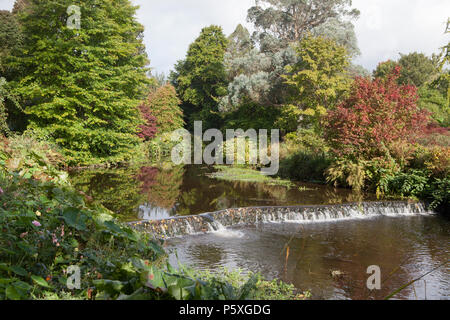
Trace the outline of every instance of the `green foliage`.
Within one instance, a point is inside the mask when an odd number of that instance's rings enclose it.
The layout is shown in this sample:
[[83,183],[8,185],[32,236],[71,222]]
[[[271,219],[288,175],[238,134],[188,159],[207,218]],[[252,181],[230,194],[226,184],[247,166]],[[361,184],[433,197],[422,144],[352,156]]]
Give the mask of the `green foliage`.
[[233,50],[226,57],[226,65],[230,80],[227,95],[221,99],[220,106],[221,111],[230,111],[238,107],[247,99],[262,105],[278,107],[287,104],[287,98],[292,90],[284,82],[282,76],[285,72],[285,66],[298,63],[298,59],[291,45],[302,40],[310,33],[316,36],[321,36],[334,40],[339,44],[345,46],[351,54],[357,55],[358,51],[353,25],[347,18],[358,18],[359,12],[350,8],[352,1],[344,0],[266,0],[258,2],[248,10],[247,20],[252,23],[255,31],[249,42],[246,31],[239,27],[233,34],[232,38],[240,37],[239,43],[245,43],[241,47],[232,43]]
[[278,186],[291,187],[294,185],[289,180],[285,180],[278,178],[273,178],[268,176],[262,175],[259,171],[252,169],[246,168],[242,168],[231,166],[214,166],[218,171],[209,175],[211,177],[220,180],[228,181],[232,181],[251,182],[262,183],[273,186]]
[[314,28],[321,25],[329,19],[336,18],[337,20],[347,18],[356,18],[360,15],[358,10],[350,8],[352,2],[348,0],[309,0],[305,1],[301,0],[262,0],[257,2],[256,5],[250,8],[248,12],[248,20],[254,23],[256,31],[254,37],[261,39],[269,37],[276,38],[286,41],[299,41],[303,36]]
[[437,62],[432,59],[421,53],[414,52],[406,55],[401,54],[401,58],[399,59],[398,63],[401,68],[401,73],[398,82],[405,85],[409,84],[418,87],[420,87],[429,81],[438,73]]
[[[240,270],[231,271],[224,269],[213,273],[205,271],[197,272],[195,273],[205,281],[214,281],[219,285],[225,281],[235,287],[240,288],[241,286],[240,293],[246,284],[251,284],[257,289],[250,291],[247,289],[247,298],[264,301],[279,300],[303,300],[311,297],[310,293],[306,292],[302,294],[297,294],[294,286],[277,280],[269,281],[264,280],[260,275],[251,273],[246,275]],[[230,290],[230,292],[234,292],[233,296],[237,297],[238,293],[235,288],[234,290]]]
[[221,27],[215,25],[202,29],[200,36],[190,45],[185,60],[179,62],[175,67],[175,71],[170,75],[179,97],[183,103],[182,107],[188,127],[192,127],[195,120],[202,120],[207,122],[209,127],[218,127],[216,122],[220,121],[219,117],[216,115],[219,98],[225,95],[227,83],[224,62],[224,56],[228,45],[228,41],[223,32]]
[[8,140],[0,141],[0,146],[8,157],[3,165],[10,171],[17,172],[20,177],[38,179],[44,181],[57,181],[63,184],[67,182],[67,175],[59,171],[58,168],[64,165],[64,158],[55,146],[48,142],[44,136],[39,137],[35,132],[28,131],[21,135],[14,134],[10,136]]
[[[31,150],[24,154],[17,149],[20,144],[25,145],[21,137],[11,141],[1,141],[0,156],[0,223],[3,229],[0,238],[0,299],[22,300],[27,299],[64,299],[117,300],[187,299],[205,300],[230,299],[256,299],[260,285],[267,289],[259,296],[266,297],[274,296],[290,298],[292,287],[284,284],[267,283],[257,275],[238,278],[243,281],[236,282],[237,276],[218,276],[208,277],[179,265],[178,271],[166,262],[165,251],[147,234],[139,233],[113,219],[110,211],[76,190],[65,180],[59,178],[65,175],[53,167],[53,162],[43,156],[32,168],[42,170],[47,178],[22,175],[23,168],[7,166],[19,156],[19,163],[26,163],[35,152]],[[67,268],[73,264],[81,268],[81,288],[73,291],[67,288]],[[142,178],[145,184],[148,178],[144,171]],[[171,181],[162,176],[162,181]]]
[[450,127],[450,106],[447,102],[446,96],[441,93],[440,90],[432,88],[431,86],[426,85],[418,90],[419,98],[419,106],[423,109],[430,111],[434,120],[438,122],[441,126],[446,127]]
[[387,78],[393,71],[396,67],[400,67],[400,75],[396,82],[402,85],[413,85],[419,88],[434,78],[439,73],[437,56],[430,58],[422,53],[413,52],[409,54],[400,54],[401,58],[397,61],[389,60],[379,64],[373,74],[375,78]]
[[[115,222],[106,209],[88,206],[82,196],[68,185],[55,183],[57,177],[62,175],[41,167],[45,174],[53,179],[47,182],[20,175],[19,169],[7,169],[2,162],[0,177],[1,193],[0,222],[3,228],[0,237],[0,280],[0,299],[22,299],[39,298],[49,292],[58,293],[66,290],[67,268],[71,265],[80,266],[82,275],[82,288],[74,294],[85,299],[89,298],[88,293],[92,288],[93,280],[101,277],[114,279],[114,269],[125,264],[128,258],[144,256],[155,262],[164,252],[146,236],[139,234],[126,227]],[[0,158],[12,159],[2,150]]]
[[142,40],[143,27],[135,19],[136,8],[127,0],[96,0],[76,3],[81,7],[82,19],[82,26],[79,30],[67,28],[67,8],[75,3],[68,0],[42,1],[32,0],[18,16],[24,35],[23,46],[12,56],[10,66],[18,70],[15,74],[13,81],[17,95],[21,98],[25,111],[29,115],[30,127],[46,130],[64,150],[69,164],[87,164],[110,161],[119,161],[129,157],[130,150],[140,141],[136,135],[137,127],[140,122],[137,106],[148,81],[146,77],[146,66],[148,62]]
[[396,175],[392,177],[388,180],[388,189],[391,193],[396,194],[403,196],[413,196],[417,197],[421,195],[425,190],[427,186],[428,182],[428,176],[425,171],[417,170],[411,170],[407,172],[401,172]]
[[345,48],[337,45],[333,40],[329,40],[321,37],[307,37],[300,42],[296,50],[299,60],[297,64],[286,67],[286,72],[289,74],[282,77],[286,79],[287,84],[295,88],[295,95],[292,96],[293,103],[300,108],[301,112],[305,117],[305,125],[311,125],[319,133],[321,130],[321,121],[331,107],[338,103],[343,96],[350,90],[350,80],[344,73],[349,64],[349,58]]
[[[279,129],[281,132],[286,133],[294,131],[297,129],[299,116],[296,112],[296,108],[292,108],[288,106],[284,107],[276,108],[260,105],[250,101],[246,101],[234,111],[225,114],[224,121],[225,123],[223,129],[242,129],[246,131],[249,129],[265,129],[269,130],[274,129]],[[255,115],[259,115],[256,118]]]
[[365,185],[367,178],[366,165],[366,161],[360,161],[356,162],[349,160],[343,159],[339,159],[332,164],[326,171],[327,179],[327,183],[334,183],[336,186],[341,185],[350,187],[357,192],[362,191]]
[[13,114],[17,117],[17,113],[22,113],[22,108],[17,100],[16,96],[12,94],[10,86],[3,77],[0,77],[0,134],[10,134],[10,126],[14,127],[14,123],[11,123],[12,120],[10,115]]
[[329,149],[325,141],[311,129],[300,129],[298,132],[289,134],[285,137],[285,141],[281,144],[280,151],[280,167],[279,176],[289,178],[296,181],[326,183],[325,174],[326,169],[330,166],[331,162],[328,154]]
[[433,181],[431,185],[427,188],[426,193],[427,197],[431,201],[430,205],[431,209],[435,209],[439,211],[448,215],[450,208],[450,178],[446,177],[441,179],[439,178]]
[[394,61],[390,60],[387,61],[379,63],[376,69],[374,70],[373,75],[374,78],[381,78],[385,79],[394,72],[395,68],[398,67],[398,63]]
[[16,49],[21,45],[22,39],[22,33],[16,16],[12,13],[4,10],[0,10],[0,73],[4,75],[10,73],[11,71],[7,69],[6,60],[11,52]]

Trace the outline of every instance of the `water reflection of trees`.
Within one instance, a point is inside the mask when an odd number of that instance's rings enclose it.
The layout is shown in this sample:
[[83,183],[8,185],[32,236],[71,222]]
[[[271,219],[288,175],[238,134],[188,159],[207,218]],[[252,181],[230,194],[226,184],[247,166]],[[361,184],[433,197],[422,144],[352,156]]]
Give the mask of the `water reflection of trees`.
[[112,211],[120,218],[126,220],[136,220],[139,207],[145,205],[150,211],[154,209],[162,209],[169,210],[173,209],[180,194],[180,187],[182,183],[184,171],[183,167],[175,167],[167,169],[146,166],[139,168],[126,168],[78,171],[71,173],[71,181],[76,188],[90,196],[96,201]]

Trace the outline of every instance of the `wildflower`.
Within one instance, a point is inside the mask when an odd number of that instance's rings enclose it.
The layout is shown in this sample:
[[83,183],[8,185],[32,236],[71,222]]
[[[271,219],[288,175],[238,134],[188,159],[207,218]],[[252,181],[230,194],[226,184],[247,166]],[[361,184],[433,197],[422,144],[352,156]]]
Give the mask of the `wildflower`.
[[41,215],[42,215],[40,211],[36,211],[36,216],[41,217]]
[[33,221],[32,224],[37,227],[41,227],[41,224],[37,221]]
[[3,189],[0,187],[0,195],[4,193]]
[[28,232],[23,232],[25,233],[20,234],[20,238],[22,238],[22,239],[26,237],[28,234]]

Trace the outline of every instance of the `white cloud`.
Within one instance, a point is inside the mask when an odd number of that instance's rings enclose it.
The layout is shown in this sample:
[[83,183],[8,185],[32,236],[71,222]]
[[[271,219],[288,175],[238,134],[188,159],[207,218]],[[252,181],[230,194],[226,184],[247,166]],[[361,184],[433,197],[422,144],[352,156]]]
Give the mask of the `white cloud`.
[[[362,54],[356,61],[371,71],[380,62],[389,59],[397,59],[400,52],[405,53],[416,51],[423,52],[429,55],[438,51],[449,39],[448,35],[444,35],[445,23],[450,14],[450,1],[446,0],[353,0],[353,5],[361,11],[361,17],[356,23],[356,30]],[[145,27],[145,41],[151,61],[151,65],[156,71],[167,73],[177,61],[184,58],[189,45],[198,35],[203,27],[213,24],[222,26],[226,34],[231,33],[238,23],[246,23],[247,9],[254,5],[254,0],[132,0],[141,7],[138,12],[138,18]],[[11,9],[15,0],[0,0],[0,9]]]
[[353,0],[353,5],[361,11],[361,16],[356,25],[356,31],[362,54],[356,61],[370,70],[374,69],[379,62],[391,59],[398,59],[399,53],[422,52],[428,55],[439,52],[439,48],[449,41],[449,36],[444,34],[447,19],[450,15],[450,1],[445,0]]

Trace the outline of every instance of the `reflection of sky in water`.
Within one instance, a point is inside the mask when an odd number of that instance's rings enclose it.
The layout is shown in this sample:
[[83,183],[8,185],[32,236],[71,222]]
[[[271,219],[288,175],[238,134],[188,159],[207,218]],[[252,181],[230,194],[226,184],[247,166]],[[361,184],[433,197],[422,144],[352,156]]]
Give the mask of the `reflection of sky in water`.
[[142,220],[160,220],[167,219],[173,216],[172,210],[169,210],[155,206],[148,204],[144,204],[146,205],[140,205],[138,211],[138,218]]

